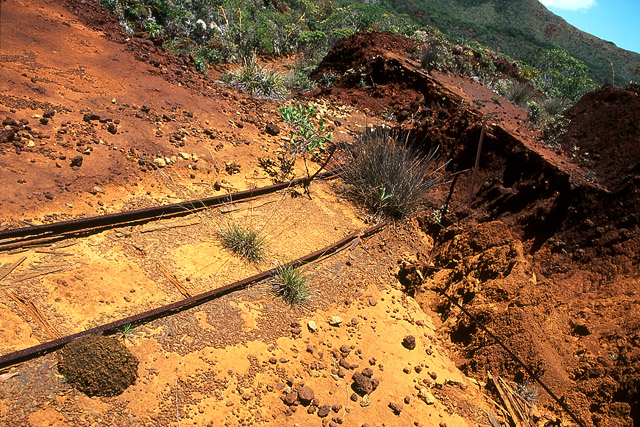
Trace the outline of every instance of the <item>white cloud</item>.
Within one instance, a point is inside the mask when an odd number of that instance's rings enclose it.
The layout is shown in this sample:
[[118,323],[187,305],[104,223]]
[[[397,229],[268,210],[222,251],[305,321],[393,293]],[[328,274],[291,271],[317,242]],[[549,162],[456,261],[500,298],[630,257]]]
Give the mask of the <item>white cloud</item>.
[[552,7],[565,10],[586,10],[592,7],[597,5],[596,0],[540,0],[541,3],[548,7]]

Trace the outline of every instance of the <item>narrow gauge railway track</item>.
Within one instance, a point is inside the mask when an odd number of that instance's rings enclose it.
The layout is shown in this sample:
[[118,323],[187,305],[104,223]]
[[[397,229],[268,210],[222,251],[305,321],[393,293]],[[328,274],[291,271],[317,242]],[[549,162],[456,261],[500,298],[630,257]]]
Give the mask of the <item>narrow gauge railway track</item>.
[[[165,317],[196,306],[244,288],[251,284],[268,278],[275,272],[274,268],[224,286],[182,300],[98,326],[93,328],[44,343],[0,356],[0,369],[38,357],[59,349],[66,344],[83,337],[91,335],[113,332],[127,324],[142,324],[158,318]],[[340,240],[330,245],[290,262],[286,265],[298,266],[306,264],[336,253],[358,242],[358,239],[370,236],[383,228],[388,223],[384,222],[362,231],[352,233]]]
[[[76,234],[94,232],[124,225],[140,224],[149,221],[190,214],[199,210],[225,204],[249,199],[299,185],[307,183],[310,178],[300,178],[287,182],[243,191],[205,198],[129,211],[59,222],[12,229],[0,230],[0,252],[59,240]],[[341,172],[338,168],[315,175],[316,179],[328,179],[338,176]]]

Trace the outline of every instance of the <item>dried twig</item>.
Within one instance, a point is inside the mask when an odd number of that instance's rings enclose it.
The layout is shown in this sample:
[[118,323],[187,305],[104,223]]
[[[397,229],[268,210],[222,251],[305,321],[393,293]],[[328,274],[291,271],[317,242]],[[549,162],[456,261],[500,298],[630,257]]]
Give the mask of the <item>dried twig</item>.
[[13,271],[21,264],[25,261],[27,257],[25,256],[11,264],[7,264],[3,266],[0,267],[0,281],[3,279]]
[[192,297],[191,293],[189,292],[187,288],[178,281],[176,277],[167,270],[160,262],[156,262],[157,267],[164,275],[177,289],[184,297],[188,298]]
[[47,320],[41,311],[36,307],[34,303],[26,299],[24,299],[16,295],[11,292],[7,292],[8,296],[24,311],[31,316],[36,323],[53,339],[58,339],[63,337]]

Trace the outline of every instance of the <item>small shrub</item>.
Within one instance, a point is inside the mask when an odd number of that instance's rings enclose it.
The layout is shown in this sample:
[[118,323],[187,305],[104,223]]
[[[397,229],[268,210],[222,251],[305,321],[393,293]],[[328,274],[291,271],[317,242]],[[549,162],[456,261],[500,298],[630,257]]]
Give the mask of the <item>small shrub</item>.
[[542,120],[544,113],[543,109],[536,101],[530,101],[526,104],[529,110],[528,115],[528,119],[531,123],[535,124],[539,124]]
[[283,106],[279,107],[279,111],[281,115],[281,120],[292,126],[292,132],[289,145],[289,149],[283,159],[283,173],[288,174],[292,169],[298,156],[302,156],[308,177],[310,175],[307,162],[307,154],[316,154],[321,151],[324,151],[327,143],[332,143],[333,136],[331,132],[326,132],[323,118],[317,118],[317,105],[311,103],[306,105],[302,104]]
[[565,99],[560,97],[547,98],[543,103],[543,107],[547,114],[552,117],[562,114],[568,107],[569,102]]
[[517,105],[522,106],[526,105],[530,101],[534,98],[534,88],[530,85],[526,83],[516,83],[507,91],[506,96],[508,100]]
[[430,190],[442,181],[436,177],[436,172],[434,154],[425,156],[420,154],[408,145],[408,133],[401,134],[388,128],[377,128],[364,134],[351,146],[346,151],[343,179],[353,187],[354,194],[367,206],[375,212],[394,217],[401,217],[415,210],[419,205],[422,199]]
[[225,78],[232,85],[252,95],[271,100],[283,100],[287,92],[281,74],[268,69],[258,64],[255,54],[244,59],[241,67],[237,72],[233,72]]
[[569,123],[568,119],[561,115],[556,115],[558,116],[549,117],[546,121],[543,127],[543,131],[545,140],[544,143],[551,147],[558,147],[562,138],[566,134]]
[[310,297],[310,293],[307,284],[308,277],[298,268],[291,265],[279,266],[273,276],[273,280],[277,293],[281,294],[285,301],[292,305],[302,304],[308,301]]
[[259,231],[251,227],[236,223],[229,223],[218,231],[218,235],[224,247],[252,262],[257,262],[263,259],[265,247],[265,239]]

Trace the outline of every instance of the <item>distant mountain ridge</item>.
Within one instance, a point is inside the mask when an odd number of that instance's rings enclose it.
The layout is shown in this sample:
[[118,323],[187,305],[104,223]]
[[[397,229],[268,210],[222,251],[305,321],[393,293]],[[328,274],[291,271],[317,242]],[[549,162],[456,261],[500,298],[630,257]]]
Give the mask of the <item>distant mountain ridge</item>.
[[633,79],[635,70],[640,64],[640,54],[620,48],[611,42],[605,41],[578,29],[550,11],[537,0],[382,0],[380,3],[398,12],[410,14],[415,20],[435,26],[450,36],[458,36],[474,39],[494,49],[518,59],[526,59],[540,49],[561,48],[582,61],[589,67],[591,75],[595,82],[600,84],[611,83],[613,79],[610,60],[615,70],[615,84],[623,86]]

